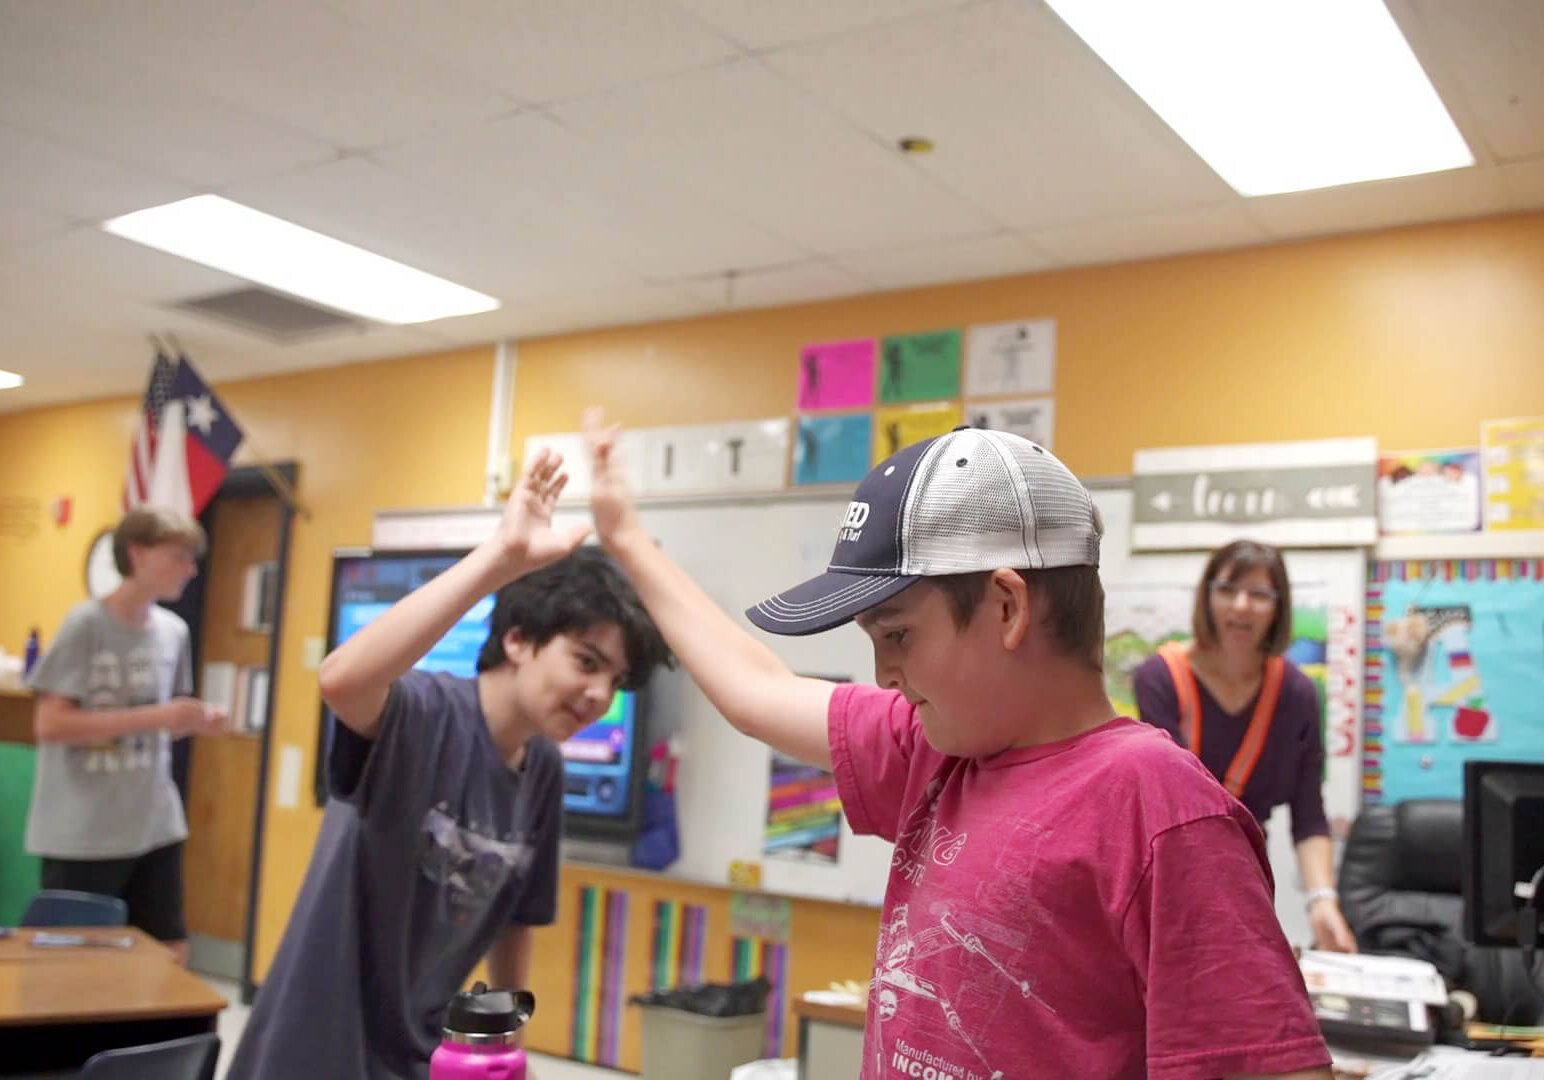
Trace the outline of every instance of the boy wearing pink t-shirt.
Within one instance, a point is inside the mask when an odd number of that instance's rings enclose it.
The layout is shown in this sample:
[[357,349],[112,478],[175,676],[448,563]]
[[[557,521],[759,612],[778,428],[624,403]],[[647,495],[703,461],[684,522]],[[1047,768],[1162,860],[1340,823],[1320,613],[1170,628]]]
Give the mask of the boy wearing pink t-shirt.
[[1293,956],[1276,919],[1263,837],[1257,823],[1190,754],[1157,729],[1114,715],[1102,681],[1103,595],[1097,572],[1101,523],[1086,489],[1045,449],[1011,434],[966,428],[905,448],[871,471],[844,512],[828,572],[758,605],[746,614],[760,629],[779,634],[812,634],[855,620],[873,641],[877,687],[797,677],[774,653],[732,621],[657,547],[640,524],[615,450],[616,434],[593,412],[585,418],[594,460],[593,513],[600,538],[624,567],[658,626],[708,698],[738,729],[793,757],[833,769],[852,830],[893,841],[894,852],[867,1011],[862,1079],[1076,1077],[1212,1080],[1219,1077],[1329,1077],[1329,1058]]

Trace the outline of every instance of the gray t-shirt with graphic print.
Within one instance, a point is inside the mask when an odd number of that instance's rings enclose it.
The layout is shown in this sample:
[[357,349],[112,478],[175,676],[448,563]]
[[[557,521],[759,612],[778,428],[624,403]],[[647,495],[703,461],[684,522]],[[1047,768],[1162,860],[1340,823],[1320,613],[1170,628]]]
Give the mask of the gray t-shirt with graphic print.
[[412,671],[394,683],[373,741],[335,723],[328,762],[332,793],[307,874],[274,963],[262,985],[227,1080],[289,1080],[296,1077],[325,1077],[329,1080],[426,1080],[445,1007],[498,937],[513,926],[544,926],[555,919],[564,768],[556,743],[533,738],[519,771],[509,769],[487,728],[474,679]]
[[[40,744],[37,751],[36,771],[25,844],[31,854],[64,859],[101,859],[133,857],[188,837],[184,811],[171,774],[169,735],[164,731],[149,731],[116,737],[91,745]],[[28,680],[36,692],[63,695],[86,709],[115,709],[163,703],[176,696],[191,694],[193,685],[188,625],[178,615],[158,606],[152,607],[149,625],[140,629],[123,622],[98,600],[81,603],[69,612],[53,644]]]

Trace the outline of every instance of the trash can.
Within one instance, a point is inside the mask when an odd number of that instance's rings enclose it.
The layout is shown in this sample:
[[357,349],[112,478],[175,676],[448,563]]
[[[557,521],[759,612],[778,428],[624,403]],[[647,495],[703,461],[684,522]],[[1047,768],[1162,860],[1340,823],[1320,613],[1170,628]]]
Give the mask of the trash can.
[[707,984],[656,991],[629,999],[642,1010],[642,1080],[727,1080],[735,1067],[764,1057],[766,1033],[766,999],[771,986],[764,978],[730,985]]

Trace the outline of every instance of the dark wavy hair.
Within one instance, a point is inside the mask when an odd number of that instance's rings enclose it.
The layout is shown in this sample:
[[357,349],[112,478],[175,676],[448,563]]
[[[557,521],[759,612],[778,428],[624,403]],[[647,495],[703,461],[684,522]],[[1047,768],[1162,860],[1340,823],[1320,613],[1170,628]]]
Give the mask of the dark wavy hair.
[[613,559],[596,545],[585,545],[563,560],[528,574],[503,587],[497,595],[487,637],[476,664],[479,673],[495,668],[506,661],[502,639],[513,629],[539,650],[560,634],[578,635],[601,624],[616,624],[623,637],[627,668],[622,680],[625,689],[636,689],[644,685],[658,666],[674,667],[675,659],[627,577]]

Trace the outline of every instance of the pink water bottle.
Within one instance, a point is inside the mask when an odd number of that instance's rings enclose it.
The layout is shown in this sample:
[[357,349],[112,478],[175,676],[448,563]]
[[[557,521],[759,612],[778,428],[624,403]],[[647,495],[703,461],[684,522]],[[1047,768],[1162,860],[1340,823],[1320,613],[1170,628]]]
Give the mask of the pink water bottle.
[[431,1057],[430,1080],[525,1080],[527,1068],[526,1053],[515,1042],[519,1028],[534,1014],[535,998],[530,992],[488,988],[479,981],[471,990],[458,993],[448,1006],[442,1042]]

